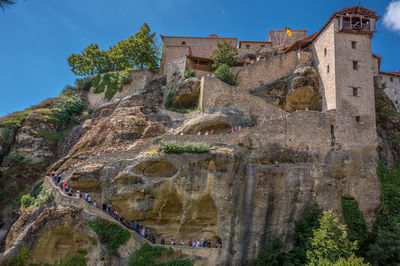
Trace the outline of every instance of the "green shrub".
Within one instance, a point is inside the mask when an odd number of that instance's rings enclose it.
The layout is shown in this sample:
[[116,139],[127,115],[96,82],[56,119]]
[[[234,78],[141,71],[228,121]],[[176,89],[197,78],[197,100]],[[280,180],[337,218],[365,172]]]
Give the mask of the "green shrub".
[[96,75],[92,80],[91,85],[95,88],[93,92],[97,94],[102,93],[105,91],[105,98],[109,100],[109,99],[113,98],[116,93],[122,88],[122,85],[127,84],[131,82],[131,78],[130,73],[129,71],[122,71],[120,72],[110,73],[106,73],[102,76],[100,75]]
[[53,112],[53,116],[58,119],[61,123],[65,122],[69,123],[74,116],[79,115],[81,114],[84,104],[82,100],[77,96],[73,95],[69,97],[64,96],[60,98],[55,104],[55,106],[52,111]]
[[188,68],[184,73],[184,74],[183,78],[186,79],[193,77],[195,77],[195,73],[194,70],[193,70],[190,68]]
[[319,219],[322,213],[322,209],[320,209],[316,203],[310,208],[309,208],[307,212],[303,218],[295,222],[294,237],[294,248],[290,252],[291,262],[297,265],[306,264],[307,260],[306,255],[307,250],[311,248],[311,238],[313,235],[313,231],[319,227]]
[[24,160],[24,156],[23,156],[17,152],[13,151],[4,157],[3,160],[2,165],[5,166],[11,166],[19,163],[23,161]]
[[255,266],[274,265],[278,266],[281,265],[290,265],[290,262],[288,254],[284,252],[284,246],[282,242],[277,238],[274,238],[267,242],[267,243],[266,247],[261,250],[260,251],[254,263]]
[[106,220],[98,220],[94,221],[89,221],[88,224],[100,237],[101,241],[106,245],[108,249],[110,254],[114,255],[118,255],[118,248],[129,240],[131,236],[130,232],[121,226],[117,224],[110,222]]
[[78,79],[75,81],[75,85],[81,89],[87,91],[91,88],[92,84],[92,78],[90,77],[86,77],[88,78],[82,78]]
[[229,66],[226,64],[222,64],[214,71],[214,75],[219,79],[227,84],[232,86],[236,85],[236,77],[230,70]]
[[23,209],[27,209],[36,205],[36,199],[29,194],[26,194],[22,196],[21,201],[21,206]]
[[34,186],[32,190],[32,193],[31,193],[33,197],[37,197],[40,193],[41,192],[43,187],[44,179],[42,179],[40,180],[34,184]]
[[357,240],[359,247],[364,251],[364,245],[368,238],[368,234],[366,222],[364,218],[363,213],[359,210],[357,201],[354,199],[348,199],[341,197],[341,202],[343,214],[344,219],[348,229],[347,236],[349,240],[353,241]]
[[152,246],[145,242],[141,247],[130,256],[129,265],[134,266],[150,266],[148,265],[155,266],[189,266],[194,265],[192,261],[186,258],[180,253],[178,258],[173,257],[174,252],[172,248],[166,249],[168,248],[157,246]]
[[13,260],[11,264],[11,266],[23,266],[27,265],[27,264],[29,257],[30,253],[29,249],[24,245],[26,244],[22,244],[21,249],[18,253],[17,255],[14,255]]
[[128,84],[132,81],[131,80],[130,72],[126,70],[125,71],[119,72],[118,81],[118,83],[122,85]]
[[179,154],[187,152],[188,153],[196,153],[196,154],[209,152],[209,147],[207,144],[197,143],[190,143],[183,145],[180,144],[175,142],[167,142],[163,144],[162,151],[165,153],[170,154],[174,153]]
[[51,189],[46,189],[48,190],[42,189],[40,193],[38,195],[36,199],[36,204],[42,204],[50,202],[54,199],[54,191]]
[[73,91],[76,90],[76,87],[75,87],[71,85],[67,84],[68,85],[65,85],[61,92],[61,95],[65,96],[69,96],[73,95]]
[[53,265],[48,265],[51,266],[86,266],[87,264],[85,258],[85,257],[87,253],[83,251],[79,252],[76,255],[72,256],[68,256],[64,261],[60,262],[56,261]]

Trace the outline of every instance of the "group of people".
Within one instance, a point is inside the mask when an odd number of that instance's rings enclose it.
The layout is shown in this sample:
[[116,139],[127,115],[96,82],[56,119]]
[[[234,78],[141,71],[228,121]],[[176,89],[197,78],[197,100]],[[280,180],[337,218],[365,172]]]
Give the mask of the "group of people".
[[[195,241],[194,240],[193,242],[191,238],[188,242],[188,246],[192,248],[201,248],[199,247],[210,248],[211,246],[211,241],[207,239],[203,240],[203,239]],[[218,241],[217,240],[215,248],[222,248],[222,244]],[[170,245],[176,245],[176,243],[174,239],[171,239],[171,241]],[[165,245],[165,240],[166,239],[162,238],[160,243],[162,244],[160,245]],[[185,246],[185,244],[183,240],[182,239],[179,245],[181,246]]]
[[[140,225],[137,221],[132,222],[131,220],[126,219],[122,216],[119,216],[118,211],[111,205],[104,201],[100,209],[108,214],[116,220],[121,224],[127,228],[132,230],[136,232],[141,236],[152,243],[152,244],[156,244],[156,240],[154,236],[150,235],[150,229],[148,228],[146,229],[144,225]],[[78,199],[82,199],[82,193],[78,190],[75,195],[73,189],[69,188],[67,182],[62,179],[61,175],[52,172],[51,177],[54,183],[62,190],[65,195],[69,196],[73,196]],[[193,242],[191,238],[188,243],[188,246],[194,248],[198,248],[202,247],[209,248],[211,247],[211,241],[207,239],[201,239]],[[93,200],[90,194],[86,192],[83,196],[83,200],[87,202],[97,208],[97,201]],[[222,248],[222,244],[217,240],[215,248]],[[161,245],[165,245],[165,240],[163,237],[160,242]],[[171,238],[171,245],[176,245],[175,241]],[[179,245],[181,246],[185,246],[183,239]]]

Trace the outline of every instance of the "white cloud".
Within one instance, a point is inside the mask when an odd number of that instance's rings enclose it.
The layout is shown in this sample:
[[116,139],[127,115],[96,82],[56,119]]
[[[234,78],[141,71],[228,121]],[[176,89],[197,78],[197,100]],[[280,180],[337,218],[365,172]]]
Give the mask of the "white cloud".
[[391,2],[387,8],[386,12],[383,19],[383,22],[386,27],[395,31],[396,31],[400,32],[400,0],[395,1]]

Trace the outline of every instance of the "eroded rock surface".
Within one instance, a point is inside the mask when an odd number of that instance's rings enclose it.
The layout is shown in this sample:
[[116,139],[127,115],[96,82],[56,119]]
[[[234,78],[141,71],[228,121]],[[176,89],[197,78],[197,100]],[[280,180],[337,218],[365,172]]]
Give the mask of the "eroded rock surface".
[[172,102],[172,106],[173,106],[180,109],[186,109],[191,108],[197,106],[200,89],[200,80],[197,78],[193,77],[193,78],[186,79],[184,82],[179,85],[177,89],[176,88],[175,96]]

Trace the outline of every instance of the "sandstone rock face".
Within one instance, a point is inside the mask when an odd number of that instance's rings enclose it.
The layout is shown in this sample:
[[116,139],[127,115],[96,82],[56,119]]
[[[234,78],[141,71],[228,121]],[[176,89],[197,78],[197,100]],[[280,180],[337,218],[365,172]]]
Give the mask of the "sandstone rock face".
[[186,79],[183,83],[180,84],[176,90],[175,95],[175,96],[172,102],[172,106],[173,106],[180,109],[186,109],[197,106],[200,88],[200,80],[197,78],[193,77],[193,78]]
[[304,110],[304,109],[321,111],[321,96],[319,90],[319,75],[316,69],[312,67],[309,63],[306,63],[297,67],[287,76],[271,83],[251,90],[252,94],[262,97],[269,103],[279,106],[288,112],[292,112],[298,110]]

